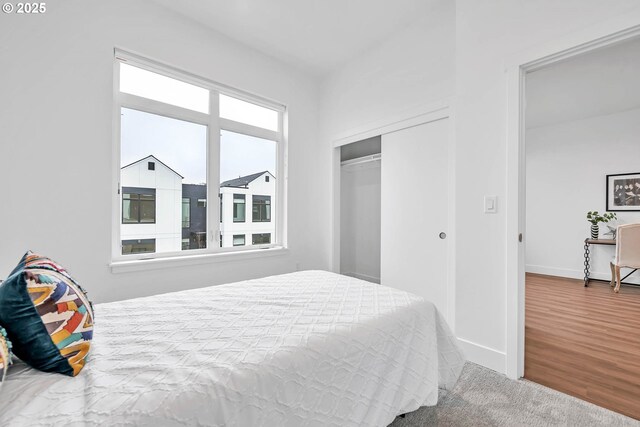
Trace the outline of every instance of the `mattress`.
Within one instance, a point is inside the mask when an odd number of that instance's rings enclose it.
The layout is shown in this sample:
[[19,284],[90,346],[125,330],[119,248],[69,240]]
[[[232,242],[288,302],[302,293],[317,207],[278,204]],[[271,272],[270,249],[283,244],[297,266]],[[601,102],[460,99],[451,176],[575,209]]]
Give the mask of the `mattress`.
[[10,370],[0,394],[0,425],[39,425],[232,426],[387,426],[397,415],[437,403],[439,388],[451,389],[465,363],[454,336],[434,305],[413,294],[324,271],[305,271],[254,280],[96,305],[94,338],[85,369],[75,378],[39,372],[17,362]]

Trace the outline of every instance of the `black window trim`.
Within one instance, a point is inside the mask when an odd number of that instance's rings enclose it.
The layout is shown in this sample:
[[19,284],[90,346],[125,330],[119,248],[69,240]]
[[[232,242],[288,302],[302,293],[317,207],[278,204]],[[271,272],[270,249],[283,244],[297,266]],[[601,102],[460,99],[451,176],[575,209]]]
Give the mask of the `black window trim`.
[[[233,210],[235,210],[236,202],[236,197],[240,198],[244,200],[243,204],[245,208],[244,213],[244,218],[241,220],[237,220],[234,211],[232,211],[232,221],[235,223],[245,223],[246,221],[246,204],[247,206],[246,199],[246,195],[244,194],[234,193],[232,194]],[[240,204],[242,203],[237,203]]]
[[[152,188],[136,187],[122,187],[122,195],[121,199],[122,203],[121,212],[121,225],[142,224],[156,224],[157,206],[156,189]],[[140,204],[140,195],[149,196],[153,196],[154,208],[154,216],[152,221],[141,222],[141,217],[140,219],[141,212],[140,205],[138,208],[138,217],[136,222],[125,222],[124,213],[124,200],[136,201]],[[129,198],[125,199],[125,194],[134,194],[139,197],[136,199],[131,199]]]
[[[252,195],[252,222],[261,222],[259,223],[267,222],[271,222],[272,213],[271,210],[271,196],[259,195]],[[263,206],[265,207],[265,213],[268,205],[269,213],[269,219],[263,219],[262,214],[262,210],[259,208]],[[259,219],[256,219],[254,215],[256,213],[255,210],[256,206],[258,209]]]

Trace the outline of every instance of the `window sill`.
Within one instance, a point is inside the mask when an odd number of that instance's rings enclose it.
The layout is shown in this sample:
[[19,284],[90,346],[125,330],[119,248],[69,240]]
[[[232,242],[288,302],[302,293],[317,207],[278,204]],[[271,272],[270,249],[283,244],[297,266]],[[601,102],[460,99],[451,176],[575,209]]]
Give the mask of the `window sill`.
[[213,253],[209,254],[178,256],[180,257],[171,257],[125,261],[114,261],[109,264],[112,273],[123,273],[175,267],[179,267],[202,264],[239,261],[250,259],[259,258],[289,255],[289,249],[282,247],[274,247],[274,248],[250,250],[238,252]]

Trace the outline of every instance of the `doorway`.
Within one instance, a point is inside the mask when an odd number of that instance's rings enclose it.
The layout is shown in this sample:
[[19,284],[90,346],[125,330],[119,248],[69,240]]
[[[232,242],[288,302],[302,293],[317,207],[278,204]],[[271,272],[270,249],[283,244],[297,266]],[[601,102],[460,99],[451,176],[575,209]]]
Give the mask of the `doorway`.
[[[640,26],[623,27],[616,33],[612,33],[611,25],[603,25],[599,28],[594,27],[579,34],[574,34],[547,46],[519,53],[508,60],[508,78],[509,82],[508,99],[507,190],[507,281],[506,374],[512,378],[521,378],[525,373],[525,289],[526,259],[525,245],[530,236],[525,233],[526,227],[526,169],[525,142],[527,130],[526,125],[525,95],[526,83],[528,74],[588,53],[615,46],[632,40],[640,35]],[[606,320],[598,325],[600,329],[606,329],[610,324]],[[612,386],[628,391],[630,387],[617,384]],[[553,311],[551,306],[543,307],[547,315]],[[603,342],[599,342],[600,347],[606,351],[609,347]],[[595,366],[602,367],[607,362],[601,361]],[[555,327],[567,327],[567,324],[558,323]],[[578,254],[580,254],[582,244],[578,243]],[[577,304],[568,310],[578,310]],[[620,397],[618,401],[627,400],[628,397]],[[574,364],[580,364],[579,360],[573,359]],[[630,358],[625,358],[625,365],[629,366],[627,362]],[[586,218],[577,220],[586,222]]]
[[[619,208],[607,203],[607,175],[636,172],[640,155],[640,78],[640,39],[632,39],[554,63],[526,74],[525,87],[527,106],[525,117],[526,223],[525,260],[525,378],[624,414],[640,419],[637,403],[640,399],[640,367],[635,361],[640,349],[638,308],[640,304],[640,290],[624,286],[618,295],[609,286],[611,275],[609,263],[615,252],[613,233],[617,224],[640,222],[640,211],[613,212]],[[596,210],[602,215],[610,209],[618,218],[600,225],[600,232],[586,250],[585,239],[591,237],[587,212]],[[640,275],[632,274],[626,281],[640,284]]]

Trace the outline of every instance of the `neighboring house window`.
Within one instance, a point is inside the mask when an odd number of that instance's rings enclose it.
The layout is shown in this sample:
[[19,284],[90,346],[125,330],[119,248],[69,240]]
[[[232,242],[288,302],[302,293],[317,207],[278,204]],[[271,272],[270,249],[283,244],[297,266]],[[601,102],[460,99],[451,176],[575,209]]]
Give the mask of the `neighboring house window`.
[[252,218],[253,222],[271,222],[271,197],[269,196],[254,195],[252,199],[253,205],[253,211]]
[[139,239],[137,240],[123,240],[121,244],[122,246],[122,254],[151,253],[155,252],[156,248],[156,239]]
[[245,235],[243,234],[239,235],[233,235],[233,246],[244,246],[245,244]]
[[[233,222],[245,222],[245,194],[233,194]],[[234,242],[234,246],[236,246],[235,244]]]
[[[182,228],[190,228],[190,199],[188,198],[182,198]],[[183,243],[183,250],[185,249]]]
[[252,244],[255,245],[266,244],[270,244],[271,242],[271,234],[269,233],[261,233],[257,234],[253,234],[252,237]]
[[149,223],[156,223],[156,198],[155,189],[143,188],[135,188],[123,187],[122,192],[122,224]]
[[[282,244],[287,231],[283,213],[286,188],[284,165],[286,156],[285,106],[203,78],[115,49],[115,90],[114,149],[120,156],[115,163],[114,172],[117,176],[112,195],[114,223],[120,223],[112,235],[112,260],[136,259],[136,255],[150,248],[151,243],[139,250],[121,250],[122,243],[134,237],[142,242],[152,242],[156,258],[188,255],[187,249],[196,250],[198,254],[224,252],[226,248],[239,244],[243,229],[232,223],[253,221],[264,223],[259,230],[268,236],[269,244]],[[216,193],[220,198],[219,209],[207,206],[209,200],[215,202]],[[259,197],[247,200],[249,196],[233,192],[260,193]],[[250,230],[246,232],[244,245],[249,249]],[[232,206],[223,206],[223,196],[227,197]],[[129,226],[133,224],[156,224],[152,227]],[[163,242],[156,247],[154,242],[161,238]],[[132,191],[144,187],[151,191]]]

